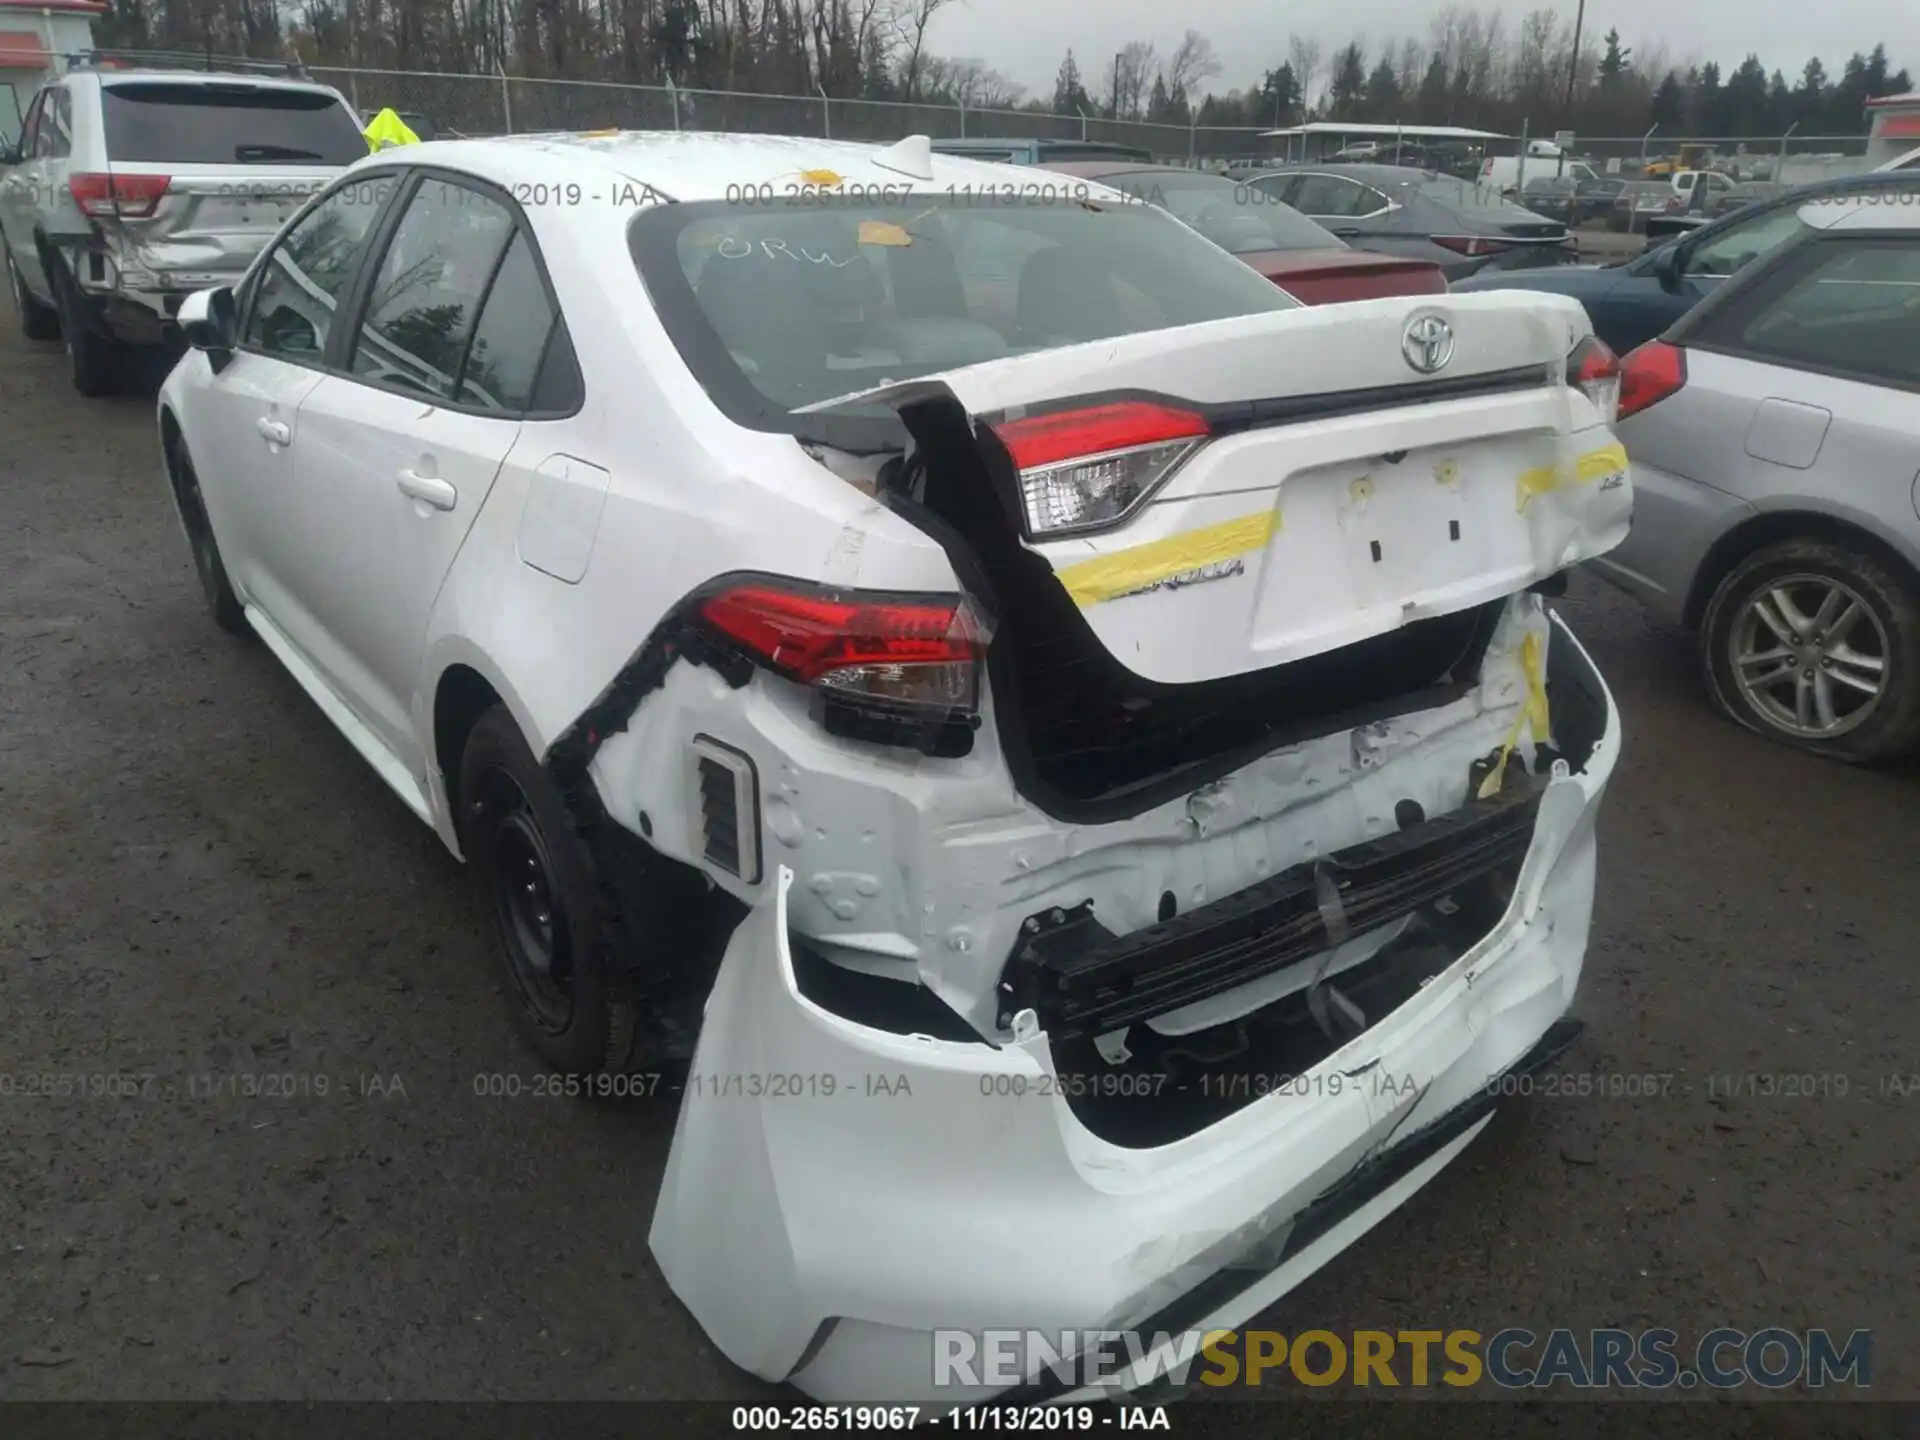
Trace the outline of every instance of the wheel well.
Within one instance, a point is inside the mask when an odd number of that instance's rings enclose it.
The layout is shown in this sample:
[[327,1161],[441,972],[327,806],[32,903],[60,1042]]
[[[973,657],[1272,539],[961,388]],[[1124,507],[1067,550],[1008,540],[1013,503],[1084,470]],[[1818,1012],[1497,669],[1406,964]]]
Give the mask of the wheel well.
[[488,681],[476,671],[464,665],[454,665],[441,676],[436,692],[433,715],[436,762],[444,779],[450,802],[458,803],[454,792],[457,785],[460,761],[468,738],[477,721],[493,706],[501,702],[501,698]]
[[1728,574],[1747,557],[1768,546],[1793,540],[1810,540],[1846,546],[1868,554],[1887,567],[1920,593],[1920,575],[1906,557],[1876,534],[1845,520],[1813,512],[1769,512],[1742,523],[1715,542],[1697,569],[1686,603],[1683,619],[1687,629],[1698,628],[1713,593]]
[[178,452],[183,443],[183,432],[171,409],[163,407],[160,412],[160,430],[164,466],[169,487],[183,520],[191,519],[181,488]]

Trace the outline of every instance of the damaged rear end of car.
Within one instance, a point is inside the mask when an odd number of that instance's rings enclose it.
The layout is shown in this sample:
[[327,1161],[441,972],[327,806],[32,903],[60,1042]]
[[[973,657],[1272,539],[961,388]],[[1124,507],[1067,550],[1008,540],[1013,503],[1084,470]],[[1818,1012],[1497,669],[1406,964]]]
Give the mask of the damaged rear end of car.
[[[635,668],[554,752],[605,793],[684,793],[688,833],[649,838],[708,876],[738,907],[705,1000],[650,1242],[667,1281],[721,1350],[744,1369],[831,1401],[961,1402],[1007,1389],[943,1381],[936,1360],[954,1338],[1010,1329],[1073,1335],[1234,1327],[1269,1305],[1417,1190],[1485,1125],[1499,1078],[1565,1048],[1594,899],[1594,818],[1619,750],[1618,718],[1602,678],[1542,592],[1625,536],[1632,504],[1627,462],[1610,429],[1618,373],[1574,302],[1492,293],[1265,310],[1012,353],[790,408],[798,448],[940,548],[951,584],[913,591],[842,583],[858,528],[814,573],[725,572],[687,597]],[[1165,1375],[1172,1352],[1135,1352],[1114,1383],[1138,1389]],[[891,259],[911,244],[905,219],[870,222]],[[1059,1397],[1074,1387],[1032,1375],[1029,1394]]]

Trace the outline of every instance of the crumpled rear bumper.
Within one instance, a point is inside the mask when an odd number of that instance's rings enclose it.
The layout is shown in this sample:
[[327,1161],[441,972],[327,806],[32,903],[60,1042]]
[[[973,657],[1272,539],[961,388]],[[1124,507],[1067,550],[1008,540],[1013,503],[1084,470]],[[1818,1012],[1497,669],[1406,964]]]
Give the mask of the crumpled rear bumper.
[[[1171,1145],[1123,1148],[1089,1132],[1051,1081],[1056,1066],[1044,1032],[1001,1047],[899,1035],[864,1027],[824,1010],[801,993],[787,936],[788,870],[736,933],[713,992],[653,1222],[650,1243],[669,1283],[725,1355],[752,1372],[831,1401],[962,1403],[1007,1388],[947,1389],[936,1385],[935,1331],[1038,1330],[1046,1332],[1234,1327],[1266,1307],[1414,1193],[1485,1124],[1490,1081],[1539,1052],[1571,1005],[1585,955],[1594,889],[1596,812],[1618,750],[1618,716],[1590,662],[1563,625],[1556,637],[1605,701],[1605,729],[1581,774],[1557,773],[1545,791],[1509,910],[1482,940],[1400,1006],[1292,1084]],[[1150,1381],[1156,1368],[1149,1354],[1132,1379]]]

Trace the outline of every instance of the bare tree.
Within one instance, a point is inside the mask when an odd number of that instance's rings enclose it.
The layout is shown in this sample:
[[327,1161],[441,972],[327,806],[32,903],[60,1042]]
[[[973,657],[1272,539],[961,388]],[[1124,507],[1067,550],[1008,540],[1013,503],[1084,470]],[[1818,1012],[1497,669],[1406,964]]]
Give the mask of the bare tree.
[[1145,41],[1131,41],[1115,56],[1106,80],[1105,98],[1101,106],[1114,119],[1138,120],[1142,117],[1148,95],[1158,71],[1154,45]]
[[[919,88],[924,57],[927,31],[934,17],[946,4],[948,0],[898,0],[899,6],[894,15],[894,26],[904,53],[902,65],[902,98],[909,102],[915,99]],[[749,0],[738,0],[744,6]]]
[[1189,95],[1200,82],[1217,76],[1223,69],[1210,41],[1195,29],[1189,28],[1161,71],[1161,78],[1168,92],[1177,96]]
[[1319,72],[1321,52],[1318,42],[1296,34],[1289,37],[1289,59],[1299,91],[1303,112],[1311,108],[1315,99],[1315,82]]
[[[928,56],[923,91],[941,93],[955,104],[970,109],[1009,109],[1015,107],[1026,93],[1024,89],[981,60],[972,58],[941,61]],[[936,65],[941,73],[936,85],[934,71]]]
[[1412,96],[1417,90],[1423,77],[1426,60],[1425,52],[1419,41],[1411,36],[1402,40],[1396,67],[1396,74],[1400,91],[1403,96]]

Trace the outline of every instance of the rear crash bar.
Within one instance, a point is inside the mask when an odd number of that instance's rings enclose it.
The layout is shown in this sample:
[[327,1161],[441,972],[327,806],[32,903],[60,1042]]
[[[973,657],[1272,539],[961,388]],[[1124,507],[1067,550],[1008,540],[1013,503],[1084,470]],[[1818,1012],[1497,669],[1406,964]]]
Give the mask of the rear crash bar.
[[1090,904],[1029,918],[1001,980],[1001,1024],[1030,1007],[1054,1043],[1110,1032],[1208,998],[1321,954],[1356,936],[1422,910],[1468,884],[1504,871],[1511,884],[1531,844],[1541,791],[1531,788],[1513,790],[1294,867],[1192,912],[1123,936],[1115,936],[1095,919]]

